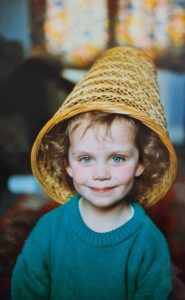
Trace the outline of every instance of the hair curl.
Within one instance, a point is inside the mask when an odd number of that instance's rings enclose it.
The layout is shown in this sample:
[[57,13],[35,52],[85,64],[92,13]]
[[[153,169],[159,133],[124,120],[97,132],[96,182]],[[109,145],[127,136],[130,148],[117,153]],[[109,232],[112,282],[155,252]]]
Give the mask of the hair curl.
[[47,158],[50,162],[50,168],[53,174],[53,177],[60,182],[64,180],[72,191],[74,188],[72,180],[65,170],[68,163],[68,151],[70,144],[70,136],[86,117],[90,122],[86,129],[86,130],[90,127],[105,124],[107,132],[115,119],[125,118],[135,127],[135,142],[139,152],[139,161],[144,165],[144,171],[141,176],[135,178],[134,186],[127,197],[128,200],[131,199],[138,202],[149,187],[153,187],[161,180],[170,164],[169,159],[169,152],[156,133],[139,121],[131,117],[120,114],[109,113],[97,111],[91,111],[93,112],[84,113],[77,115],[63,122],[56,125],[44,138],[41,146],[42,154],[47,156]]

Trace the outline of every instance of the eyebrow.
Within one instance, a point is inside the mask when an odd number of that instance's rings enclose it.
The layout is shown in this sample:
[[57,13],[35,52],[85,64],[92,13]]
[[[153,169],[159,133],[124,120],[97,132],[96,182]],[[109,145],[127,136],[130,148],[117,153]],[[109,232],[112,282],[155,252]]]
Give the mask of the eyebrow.
[[[134,152],[132,150],[131,148],[129,149],[130,148],[126,148],[122,150],[118,149],[120,150],[114,150],[109,153],[108,152],[108,156],[121,155],[125,156],[130,155]],[[72,152],[72,155],[75,156],[87,155],[94,156],[94,153],[89,151],[83,151],[85,150],[79,151],[81,150]]]
[[121,155],[129,155],[133,153],[131,152],[133,152],[131,148],[130,149],[126,148],[122,150],[115,150],[110,153],[110,157],[112,155],[118,155],[116,154]]
[[74,151],[73,153],[72,151],[72,155],[78,155],[76,156],[81,155],[92,155],[94,154],[88,151]]

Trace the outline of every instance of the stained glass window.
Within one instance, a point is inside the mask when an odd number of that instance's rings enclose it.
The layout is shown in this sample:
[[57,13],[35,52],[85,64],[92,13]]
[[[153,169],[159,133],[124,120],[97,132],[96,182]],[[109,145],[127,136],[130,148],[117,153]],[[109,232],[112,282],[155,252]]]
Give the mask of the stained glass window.
[[184,0],[102,0],[44,0],[38,1],[34,0],[30,0],[32,31],[33,52],[39,52],[50,54],[56,56],[68,67],[83,68],[88,68],[98,55],[106,48],[118,45],[130,44],[142,48],[155,60],[156,64],[160,67],[180,69],[185,70],[185,4]]
[[116,34],[115,42],[120,45],[127,43],[142,48],[161,66],[165,66],[165,61],[168,66],[177,64],[181,65],[185,50],[185,4],[184,0],[168,1],[170,0],[118,0],[118,11],[115,26],[115,36]]

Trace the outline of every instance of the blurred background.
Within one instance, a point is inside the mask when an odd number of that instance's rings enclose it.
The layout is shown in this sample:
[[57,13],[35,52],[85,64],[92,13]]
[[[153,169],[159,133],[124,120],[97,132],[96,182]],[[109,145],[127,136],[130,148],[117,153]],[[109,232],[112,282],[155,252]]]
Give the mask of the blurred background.
[[156,65],[161,97],[166,114],[170,136],[177,152],[179,166],[176,182],[163,201],[149,211],[150,215],[164,233],[169,243],[174,265],[174,294],[172,299],[185,299],[185,241],[184,236],[185,224],[184,220],[185,214],[185,109],[185,0],[37,0],[0,0],[0,218],[0,232],[1,236],[0,247],[0,287],[1,299],[9,299],[9,285],[13,265],[25,239],[39,217],[57,205],[42,192],[32,175],[30,165],[30,152],[32,144],[38,132],[45,123],[55,112],[78,81],[82,78],[94,61],[105,49],[118,45],[133,45],[142,49],[152,58]]

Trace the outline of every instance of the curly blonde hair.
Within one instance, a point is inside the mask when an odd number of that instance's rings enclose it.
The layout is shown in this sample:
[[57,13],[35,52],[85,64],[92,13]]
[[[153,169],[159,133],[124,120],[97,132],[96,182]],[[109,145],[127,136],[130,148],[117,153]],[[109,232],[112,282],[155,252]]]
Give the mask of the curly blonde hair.
[[50,170],[52,170],[54,177],[60,182],[64,180],[73,192],[74,190],[73,182],[66,171],[66,167],[68,164],[68,152],[70,144],[70,136],[83,121],[88,117],[89,123],[86,129],[94,126],[105,125],[107,134],[111,125],[115,119],[120,120],[124,118],[130,123],[131,123],[135,130],[135,142],[139,152],[139,162],[143,164],[144,168],[144,171],[141,176],[135,178],[134,185],[127,198],[136,201],[141,198],[140,195],[144,194],[146,190],[146,187],[153,187],[160,181],[162,176],[164,176],[166,170],[169,166],[170,162],[168,150],[161,141],[157,134],[141,122],[131,117],[125,115],[98,111],[92,111],[79,114],[53,127],[51,131],[45,136],[42,142],[41,149],[43,154],[46,155],[50,163]]

